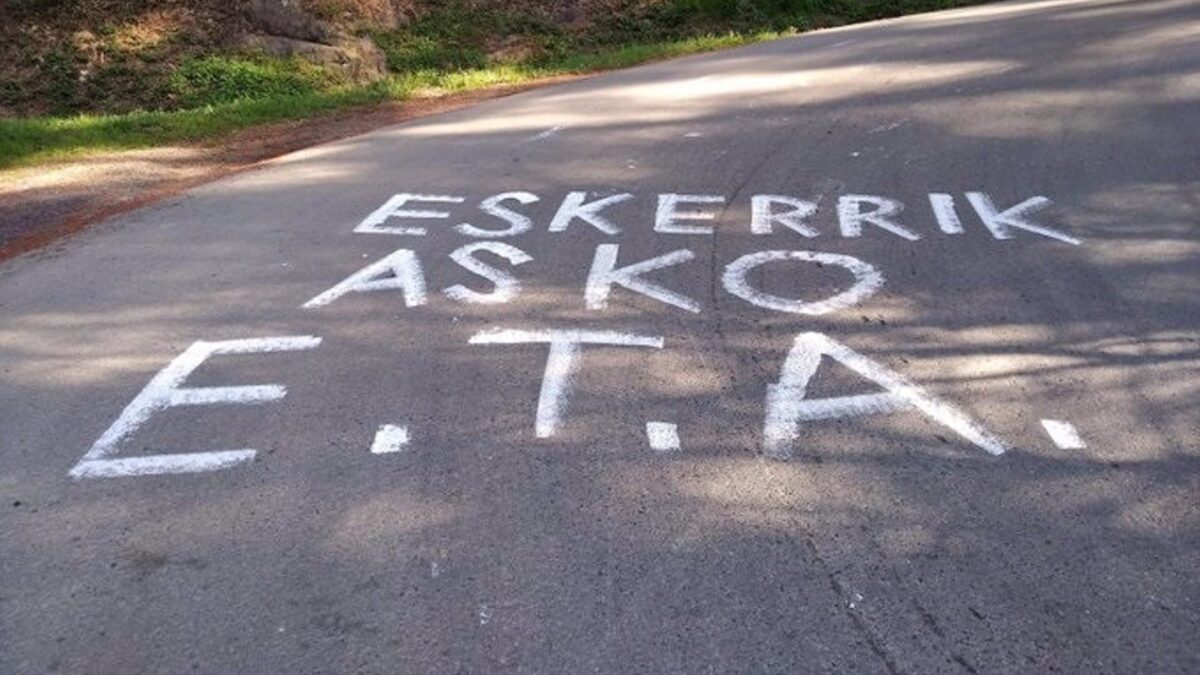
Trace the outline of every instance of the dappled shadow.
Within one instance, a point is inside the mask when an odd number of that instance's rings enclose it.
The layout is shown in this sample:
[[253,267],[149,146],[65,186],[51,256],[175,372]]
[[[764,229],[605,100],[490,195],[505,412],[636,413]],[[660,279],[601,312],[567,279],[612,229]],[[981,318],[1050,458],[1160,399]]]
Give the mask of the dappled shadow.
[[[1198,25],[1194,3],[1047,2],[987,6],[956,14],[841,30],[617,73],[321,146],[99,227],[53,258],[18,259],[0,271],[4,490],[22,504],[0,514],[7,542],[2,626],[15,663],[50,668],[34,645],[56,639],[63,670],[364,671],[452,670],[835,671],[1196,671],[1198,515],[1196,399],[1200,395],[1196,135],[1200,55],[1176,30]],[[194,340],[304,334],[325,338],[313,352],[214,359],[195,374],[193,384],[286,382],[288,398],[266,406],[171,410],[151,419],[123,452],[251,447],[261,451],[252,465],[209,475],[67,482],[66,472],[154,372]],[[797,332],[821,331],[960,407],[1015,448],[994,458],[915,411],[805,424],[787,463],[763,458],[763,401]],[[468,240],[436,222],[424,239],[352,234],[352,226],[396,191],[463,195],[455,219],[476,218],[479,199],[508,189],[536,192],[535,231],[506,241],[534,257],[515,271],[525,289],[511,305],[459,305],[440,291],[476,279],[444,258]],[[795,248],[849,254],[876,265],[887,280],[878,294],[848,309],[815,318],[771,313],[725,293],[720,270],[749,251]],[[665,349],[587,347],[562,427],[553,439],[535,439],[532,420],[547,349],[541,345],[468,345],[471,335],[491,327],[607,329],[665,337]],[[617,289],[607,310],[586,310],[582,292],[596,244],[620,243],[623,264],[686,247],[697,257],[652,277],[702,304],[696,315]],[[940,233],[925,196],[979,189],[1008,205],[1042,193],[1056,202],[1038,220],[1084,240],[1078,248],[1025,232],[999,242],[960,204],[965,233]],[[419,252],[429,284],[429,304],[406,309],[398,293],[353,294],[314,311],[300,304],[401,245]],[[885,194],[908,205],[901,220],[922,238],[910,243],[876,228],[853,240],[838,235],[834,202],[847,193]],[[657,192],[708,193],[727,197],[711,237],[651,233]],[[749,233],[752,194],[786,194],[818,201],[817,238]],[[608,212],[624,231],[612,240],[579,223],[560,235],[543,230],[570,189],[635,193]],[[822,295],[846,283],[830,271],[762,267],[751,282],[786,297]],[[872,390],[828,361],[817,374],[812,397]],[[376,427],[406,424],[413,446],[394,457],[367,453]],[[682,452],[659,456],[646,447],[646,421],[678,423]],[[1038,424],[1042,418],[1070,420],[1088,443],[1084,450],[1057,449]]]

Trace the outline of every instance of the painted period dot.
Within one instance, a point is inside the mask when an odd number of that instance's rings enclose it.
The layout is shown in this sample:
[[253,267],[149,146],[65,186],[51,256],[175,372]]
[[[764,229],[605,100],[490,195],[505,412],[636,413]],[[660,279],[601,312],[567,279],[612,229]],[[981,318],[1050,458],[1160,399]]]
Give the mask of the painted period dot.
[[1040,422],[1053,442],[1061,449],[1083,449],[1087,447],[1074,425],[1065,421],[1044,419]]
[[653,421],[646,424],[646,430],[650,448],[656,452],[674,452],[679,451],[681,446],[676,424],[658,421]]
[[380,426],[375,436],[371,449],[371,454],[391,454],[401,452],[407,446],[409,439],[407,428],[403,426],[385,424]]

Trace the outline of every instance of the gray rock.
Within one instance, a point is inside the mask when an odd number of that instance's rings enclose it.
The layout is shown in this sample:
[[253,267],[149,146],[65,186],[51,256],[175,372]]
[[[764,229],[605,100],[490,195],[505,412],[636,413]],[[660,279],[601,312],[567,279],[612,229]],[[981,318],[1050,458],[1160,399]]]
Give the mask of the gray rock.
[[330,37],[330,44],[273,35],[248,35],[244,40],[244,46],[273,56],[284,57],[298,56],[315,64],[337,70],[350,81],[363,82],[378,80],[385,76],[387,71],[385,54],[370,39],[339,36]]
[[301,0],[250,0],[245,7],[250,20],[260,29],[274,36],[327,44],[337,35],[337,31],[330,25],[307,12],[302,5]]

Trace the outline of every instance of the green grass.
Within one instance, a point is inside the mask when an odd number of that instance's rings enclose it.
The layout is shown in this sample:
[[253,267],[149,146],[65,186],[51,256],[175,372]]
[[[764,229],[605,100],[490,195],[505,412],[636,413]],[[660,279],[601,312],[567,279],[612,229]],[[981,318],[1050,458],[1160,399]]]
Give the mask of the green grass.
[[337,82],[330,72],[301,59],[274,59],[252,54],[242,55],[211,54],[196,58],[185,59],[170,77],[170,89],[184,108],[197,108],[255,98],[276,99],[303,97],[331,89]]
[[194,87],[197,100],[218,100],[202,107],[171,111],[141,111],[121,114],[34,118],[0,119],[0,169],[33,165],[96,152],[151,147],[176,142],[210,139],[260,124],[310,117],[347,107],[407,99],[416,94],[429,95],[526,82],[555,75],[592,72],[631,66],[652,60],[734,46],[776,37],[776,32],[751,35],[730,34],[624,46],[587,53],[568,54],[534,64],[497,64],[458,70],[423,69],[393,76],[367,86],[343,86],[324,90],[284,77],[270,80],[270,86],[282,88],[262,97],[239,92],[251,91],[254,78],[271,76],[255,70],[235,80],[215,75],[207,85]]
[[686,38],[669,41],[625,45],[598,51],[566,55],[555,59],[549,67],[560,72],[580,73],[616,69],[655,60],[722,49],[774,39],[793,32],[789,30],[746,34],[734,33]]
[[200,108],[174,111],[146,111],[109,115],[82,115],[58,118],[35,118],[0,120],[0,168],[11,168],[101,151],[150,147],[175,142],[211,138],[258,124],[307,117],[339,108],[382,101],[389,97],[387,89],[380,87],[363,88],[242,100]]

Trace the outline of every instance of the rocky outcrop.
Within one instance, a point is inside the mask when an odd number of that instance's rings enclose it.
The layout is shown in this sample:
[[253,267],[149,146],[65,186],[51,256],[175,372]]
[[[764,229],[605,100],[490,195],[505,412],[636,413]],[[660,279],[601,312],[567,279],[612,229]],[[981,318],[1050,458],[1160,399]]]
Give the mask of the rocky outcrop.
[[250,0],[246,5],[246,11],[253,24],[268,34],[298,40],[320,43],[327,41],[334,35],[332,27],[306,10],[299,0]]
[[339,36],[331,37],[328,44],[274,35],[252,34],[244,38],[243,45],[247,48],[274,56],[287,57],[295,56],[339,73],[349,82],[368,82],[383,78],[388,72],[384,53],[370,39]]
[[339,72],[349,81],[364,82],[383,78],[387,72],[385,55],[370,39],[351,36],[336,23],[313,12],[309,5],[301,0],[251,0],[246,5],[245,11],[252,24],[262,32],[247,36],[244,41],[245,46],[276,56],[296,56]]

